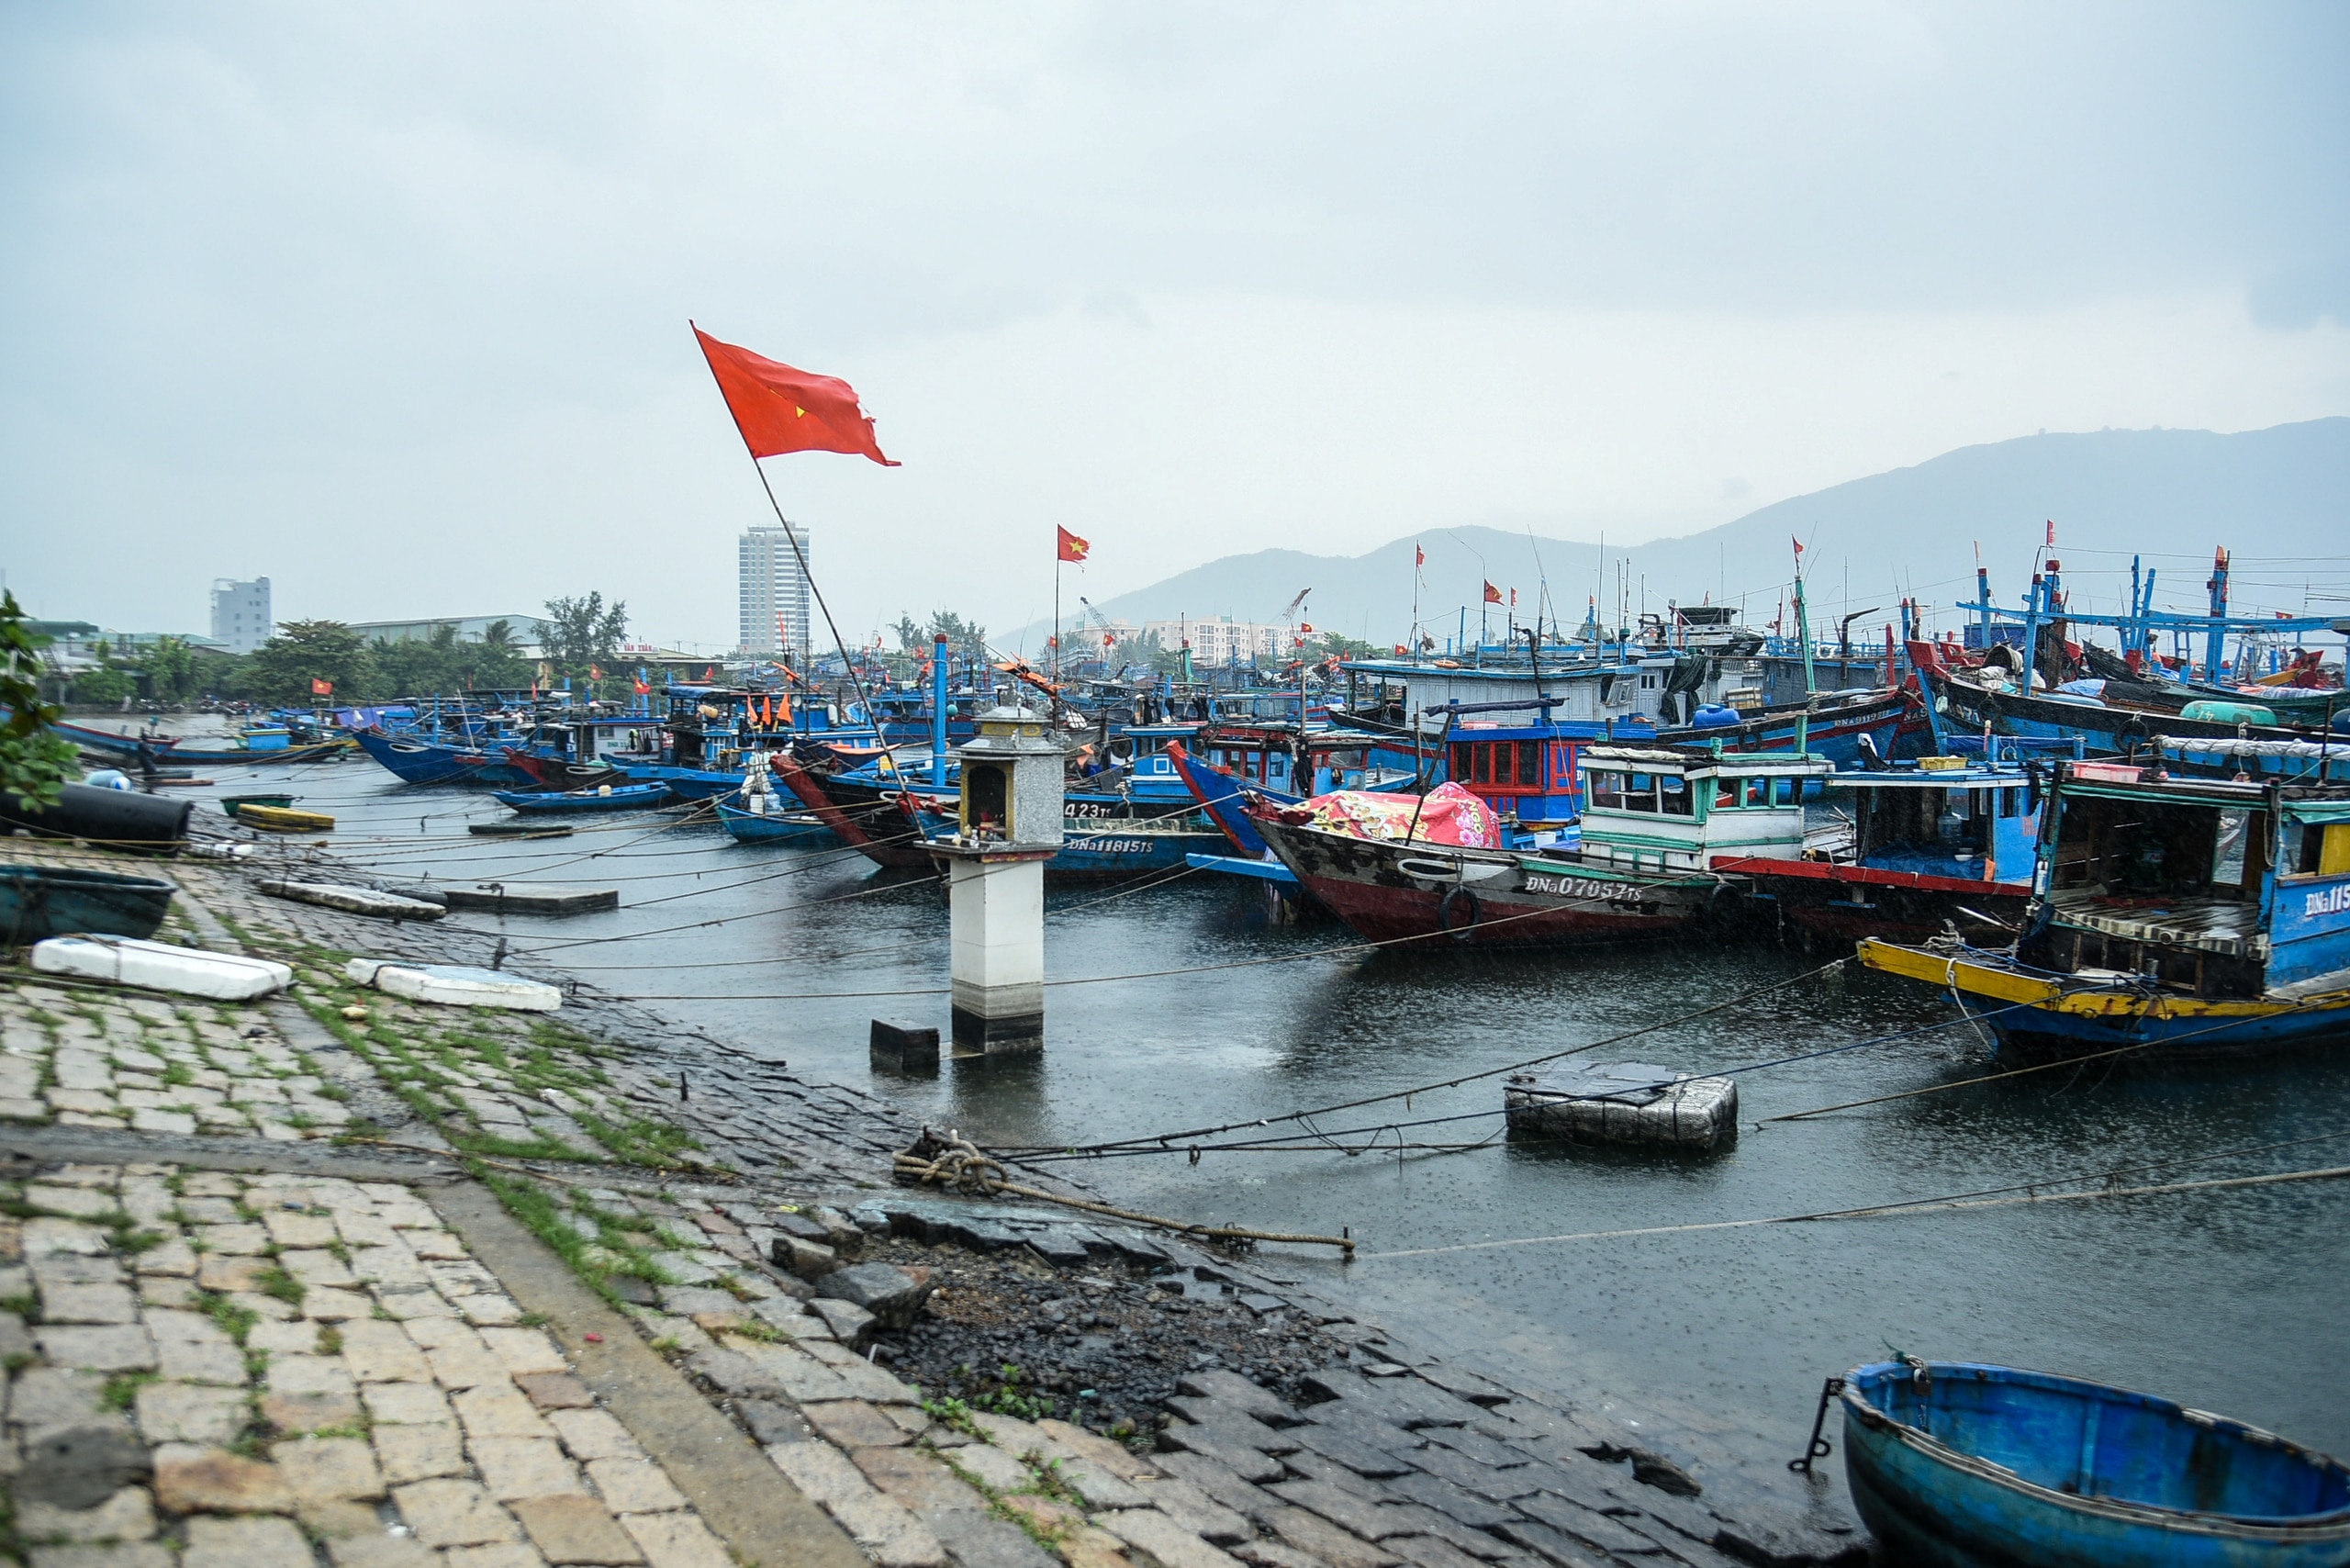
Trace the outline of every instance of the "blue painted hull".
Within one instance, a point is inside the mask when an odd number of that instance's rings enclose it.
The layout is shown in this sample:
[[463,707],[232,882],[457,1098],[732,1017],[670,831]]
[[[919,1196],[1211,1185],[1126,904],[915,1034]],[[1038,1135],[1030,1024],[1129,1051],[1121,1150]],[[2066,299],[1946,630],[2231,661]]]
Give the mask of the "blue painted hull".
[[660,782],[677,800],[688,801],[708,801],[729,794],[742,786],[741,772],[720,772],[686,768],[665,765],[636,765],[623,768],[624,775],[633,782]]
[[1998,1367],[1933,1362],[1921,1387],[1909,1366],[1889,1362],[1858,1369],[1845,1381],[1845,1462],[1854,1505],[1892,1561],[1944,1568],[2335,1568],[2350,1562],[2350,1475],[2335,1462],[2231,1420],[2186,1413],[2173,1403],[2095,1383]]
[[[1922,708],[1899,689],[1883,691],[1865,700],[1827,708],[1811,715],[1806,738],[1807,752],[1845,765],[1861,761],[1860,736],[1868,734],[1882,757],[1893,757],[1901,740],[1930,734]],[[1706,745],[1718,741],[1726,749],[1739,751],[1793,751],[1798,721],[1791,712],[1763,716],[1740,724],[1707,727],[1684,726],[1658,730],[1655,742],[1662,745]]]
[[158,879],[69,868],[15,864],[0,866],[0,943],[15,947],[65,935],[101,934],[142,938],[153,936],[166,914],[174,886]]
[[669,803],[673,798],[666,785],[648,784],[613,789],[607,792],[551,792],[498,791],[494,798],[516,811],[532,814],[564,814],[605,812],[649,809]]
[[2217,1017],[2195,1012],[2166,1017],[2143,1014],[2132,1018],[2096,1018],[2037,1007],[2020,1008],[1991,998],[1962,992],[1958,1000],[1994,1036],[1996,1058],[2029,1063],[2112,1051],[2127,1046],[2144,1046],[2146,1057],[2171,1059],[2232,1057],[2252,1052],[2350,1044],[2350,999],[2334,999],[2248,1016]]
[[835,835],[810,812],[776,811],[763,814],[747,812],[721,799],[715,805],[720,823],[735,840],[742,843],[827,845],[838,842]]
[[1221,832],[1191,828],[1135,827],[1113,823],[1098,829],[1067,832],[1060,852],[1046,864],[1046,880],[1109,879],[1187,868],[1190,854],[1217,855],[1229,846]]
[[395,738],[375,731],[362,731],[355,737],[363,752],[407,783],[427,785],[455,783],[526,787],[535,781],[521,769],[489,753],[405,737]]

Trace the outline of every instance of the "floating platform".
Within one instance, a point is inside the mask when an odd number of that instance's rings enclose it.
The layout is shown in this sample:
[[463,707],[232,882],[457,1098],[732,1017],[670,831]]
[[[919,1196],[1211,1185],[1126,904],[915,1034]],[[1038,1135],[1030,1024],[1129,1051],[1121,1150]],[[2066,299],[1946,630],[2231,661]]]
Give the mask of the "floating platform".
[[1639,1146],[1706,1153],[1735,1140],[1739,1101],[1734,1081],[1727,1077],[1698,1077],[1647,1063],[1566,1064],[1539,1072],[1513,1075],[1505,1085],[1505,1117],[1510,1128],[1582,1143]]
[[36,971],[102,980],[223,1001],[249,1000],[283,991],[292,984],[292,968],[277,962],[124,937],[73,935],[39,941],[32,946],[32,966]]
[[617,889],[605,889],[508,885],[502,886],[451,887],[438,890],[449,908],[489,911],[499,913],[522,913],[550,915],[569,915],[613,910],[621,906]]
[[561,992],[556,987],[501,971],[458,966],[414,965],[359,958],[345,964],[346,975],[354,982],[397,997],[442,1005],[552,1013],[561,1007]]
[[554,838],[573,835],[576,830],[570,825],[528,821],[509,821],[469,824],[467,830],[470,834],[480,836],[537,838]]
[[263,894],[352,913],[397,920],[437,920],[447,913],[442,905],[415,898],[350,885],[268,879],[256,884]]

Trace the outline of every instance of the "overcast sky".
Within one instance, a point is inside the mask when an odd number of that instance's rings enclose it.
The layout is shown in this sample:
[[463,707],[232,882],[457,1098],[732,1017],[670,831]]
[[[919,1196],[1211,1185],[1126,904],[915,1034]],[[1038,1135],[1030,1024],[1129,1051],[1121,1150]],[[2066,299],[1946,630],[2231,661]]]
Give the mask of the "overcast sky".
[[814,454],[767,465],[853,640],[901,611],[952,605],[1006,627],[1048,610],[1055,523],[1094,541],[1082,591],[1103,598],[1218,554],[1276,544],[1352,554],[1414,530],[1474,521],[1624,539],[1705,528],[1785,496],[2033,430],[2157,425],[2239,430],[2350,409],[2350,6],[1117,6],[4,4],[0,3],[0,563],[36,610],[130,629],[204,629],[210,578],[270,575],[280,618],[494,613],[592,588],[626,598],[643,632],[713,647],[734,638],[733,537],[767,507],[686,324],[856,385],[898,468]]

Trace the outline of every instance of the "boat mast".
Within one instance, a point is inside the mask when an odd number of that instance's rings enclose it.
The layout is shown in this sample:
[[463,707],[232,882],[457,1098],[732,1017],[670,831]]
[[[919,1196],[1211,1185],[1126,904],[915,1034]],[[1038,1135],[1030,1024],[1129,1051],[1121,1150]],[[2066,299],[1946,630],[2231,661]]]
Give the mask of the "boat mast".
[[1794,583],[1794,600],[1805,676],[1805,704],[1796,722],[1795,749],[1798,757],[1807,755],[1808,720],[1815,692],[1815,683],[1812,643],[1809,635],[1801,563],[1802,543],[1798,540],[1796,546],[1796,567]]

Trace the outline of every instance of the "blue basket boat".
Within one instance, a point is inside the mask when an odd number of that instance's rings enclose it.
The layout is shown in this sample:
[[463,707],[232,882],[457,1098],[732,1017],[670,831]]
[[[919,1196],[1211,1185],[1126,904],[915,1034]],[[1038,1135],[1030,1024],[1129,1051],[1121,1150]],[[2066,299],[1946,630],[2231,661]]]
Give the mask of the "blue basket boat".
[[22,946],[64,935],[110,935],[146,939],[160,927],[175,888],[159,879],[68,868],[11,864],[0,866],[0,946]]
[[2256,1428],[2153,1396],[2078,1380],[1989,1364],[1903,1361],[1862,1366],[1843,1381],[1847,1475],[1860,1515],[1895,1561],[1949,1568],[2337,1568],[2350,1563],[2350,1473],[2339,1462]]
[[812,812],[783,810],[779,805],[767,812],[753,812],[721,799],[714,801],[720,823],[736,841],[745,843],[799,843],[820,845],[837,842],[833,830]]
[[571,792],[496,791],[494,799],[514,810],[530,813],[553,812],[561,813],[613,812],[645,809],[669,803],[674,798],[667,784],[658,782]]

